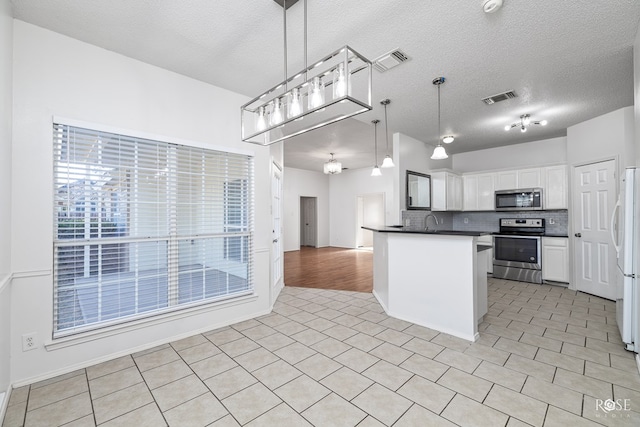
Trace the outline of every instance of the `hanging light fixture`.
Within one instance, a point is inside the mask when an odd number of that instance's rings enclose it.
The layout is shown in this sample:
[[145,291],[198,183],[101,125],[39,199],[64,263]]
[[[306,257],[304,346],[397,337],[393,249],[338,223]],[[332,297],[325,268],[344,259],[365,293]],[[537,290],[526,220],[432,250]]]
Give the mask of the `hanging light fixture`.
[[331,158],[328,162],[324,163],[324,173],[327,174],[338,174],[342,172],[342,166],[341,162],[338,162],[334,157],[334,153],[330,153],[331,157]]
[[377,125],[380,121],[376,119],[371,122],[374,124],[374,149],[375,165],[372,171],[371,176],[381,176],[382,174],[377,161]]
[[391,168],[395,166],[391,157],[389,154],[388,128],[387,105],[391,102],[389,99],[385,99],[380,102],[384,107],[385,117],[385,125],[386,147],[386,155],[381,166],[383,168]]
[[327,55],[311,65],[307,66],[307,0],[304,0],[304,69],[289,78],[287,70],[287,27],[286,22],[287,8],[293,5],[298,0],[273,0],[283,7],[284,23],[284,81],[260,95],[241,107],[241,132],[243,141],[264,145],[269,145],[345,119],[372,109],[371,102],[372,63],[347,45]]
[[519,127],[522,133],[525,133],[530,125],[538,125],[545,126],[548,124],[547,120],[537,121],[532,121],[529,114],[524,114],[520,116],[520,121],[505,126],[505,131],[508,131],[516,127]]
[[445,150],[440,141],[441,110],[440,101],[440,86],[447,80],[443,77],[437,77],[431,82],[437,86],[438,92],[438,144],[433,153],[430,159],[439,160],[449,158]]

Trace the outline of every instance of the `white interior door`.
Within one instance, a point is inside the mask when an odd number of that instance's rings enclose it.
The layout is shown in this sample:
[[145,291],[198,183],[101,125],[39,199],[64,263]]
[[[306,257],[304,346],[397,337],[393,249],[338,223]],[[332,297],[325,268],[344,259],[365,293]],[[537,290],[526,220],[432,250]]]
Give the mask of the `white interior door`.
[[610,220],[616,200],[615,160],[602,162],[576,167],[574,172],[572,200],[573,199],[574,244],[575,252],[574,256],[576,276],[575,281],[578,290],[613,300],[616,296],[615,281],[616,255],[610,236]]
[[385,225],[385,218],[384,193],[371,193],[357,196],[357,201],[358,207],[357,211],[358,215],[356,226],[357,226],[356,234],[357,238],[356,247],[369,247],[373,246],[373,232],[369,230],[363,230],[361,226],[376,226]]
[[281,216],[282,208],[282,172],[279,166],[273,162],[272,189],[272,276],[272,286],[277,287],[282,285],[283,275],[283,262],[282,237],[282,220]]

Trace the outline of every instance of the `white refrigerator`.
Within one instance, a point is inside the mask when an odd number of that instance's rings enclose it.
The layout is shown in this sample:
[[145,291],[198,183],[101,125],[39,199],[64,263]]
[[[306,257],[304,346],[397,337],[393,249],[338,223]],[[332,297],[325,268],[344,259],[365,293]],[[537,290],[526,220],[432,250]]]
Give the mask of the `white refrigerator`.
[[616,272],[617,276],[616,285],[617,293],[616,300],[617,321],[623,341],[627,350],[640,353],[640,289],[638,289],[638,283],[640,248],[640,168],[627,168],[621,187],[621,192],[612,220],[612,236],[617,253],[618,267]]

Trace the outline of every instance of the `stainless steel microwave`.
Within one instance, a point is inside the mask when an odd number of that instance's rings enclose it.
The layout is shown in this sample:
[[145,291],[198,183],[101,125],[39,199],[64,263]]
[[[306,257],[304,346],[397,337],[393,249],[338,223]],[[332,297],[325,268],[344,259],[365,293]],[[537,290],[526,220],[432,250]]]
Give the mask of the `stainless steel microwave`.
[[543,210],[543,205],[542,188],[530,188],[528,189],[500,190],[495,192],[495,211],[515,211],[538,210]]

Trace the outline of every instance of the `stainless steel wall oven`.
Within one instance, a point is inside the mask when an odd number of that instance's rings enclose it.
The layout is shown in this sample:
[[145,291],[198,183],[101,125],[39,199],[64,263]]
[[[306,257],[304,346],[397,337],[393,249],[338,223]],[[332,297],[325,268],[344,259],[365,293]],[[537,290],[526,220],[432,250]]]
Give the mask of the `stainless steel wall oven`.
[[500,231],[494,235],[494,244],[493,277],[536,283],[542,283],[541,237],[545,232],[544,219],[508,219],[500,219]]

